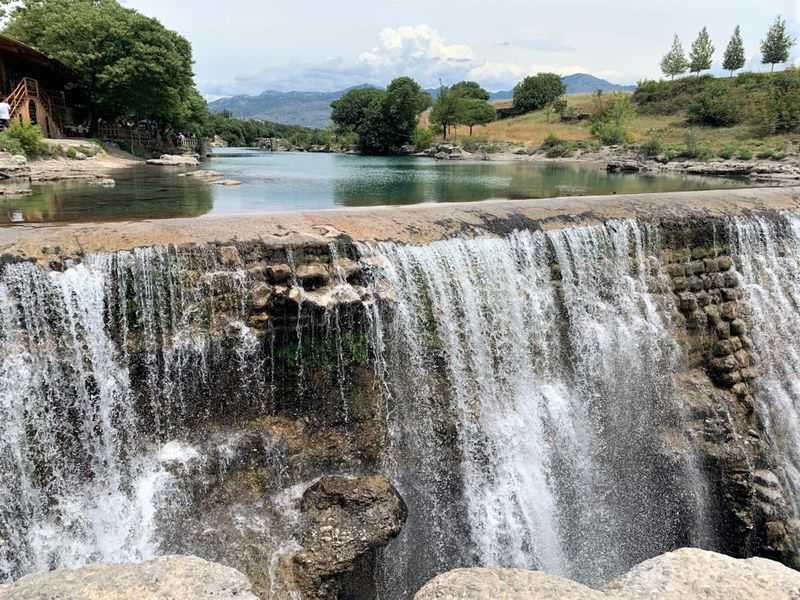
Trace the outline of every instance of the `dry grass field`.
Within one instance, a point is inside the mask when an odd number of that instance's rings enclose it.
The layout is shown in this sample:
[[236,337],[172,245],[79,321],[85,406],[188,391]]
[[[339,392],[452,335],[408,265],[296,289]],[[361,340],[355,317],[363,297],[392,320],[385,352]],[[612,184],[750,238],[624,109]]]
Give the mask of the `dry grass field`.
[[[685,114],[680,113],[667,116],[636,115],[627,126],[634,143],[639,143],[655,135],[668,147],[678,149],[686,144],[687,133],[691,130],[697,141],[698,146],[714,156],[731,150],[737,152],[748,151],[755,155],[769,151],[777,154],[785,151],[787,144],[800,145],[800,135],[777,135],[764,138],[754,138],[750,129],[744,125],[718,128],[704,127],[689,127],[685,120]],[[591,125],[588,121],[577,123],[561,123],[558,116],[548,109],[543,109],[522,116],[496,121],[486,126],[474,127],[472,138],[495,143],[504,143],[534,148],[540,146],[549,135],[554,135],[563,140],[572,142],[592,140]],[[592,113],[593,99],[591,94],[567,96],[568,103],[578,112]],[[456,133],[456,141],[468,140],[467,127],[459,127]],[[497,108],[510,106],[510,100],[496,103]],[[427,125],[427,115],[423,115],[422,126]]]

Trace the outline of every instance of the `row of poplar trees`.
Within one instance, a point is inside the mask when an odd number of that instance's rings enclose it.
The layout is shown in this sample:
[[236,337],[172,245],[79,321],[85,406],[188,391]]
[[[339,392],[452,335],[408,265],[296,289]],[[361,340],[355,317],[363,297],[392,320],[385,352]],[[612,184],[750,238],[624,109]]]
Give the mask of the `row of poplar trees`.
[[[692,45],[688,59],[677,34],[674,38],[672,48],[663,58],[661,64],[662,71],[666,76],[673,78],[687,72],[699,73],[712,67],[715,48],[711,41],[706,27],[704,27]],[[785,63],[789,60],[791,48],[795,45],[795,38],[787,31],[786,22],[782,17],[777,17],[771,26],[766,36],[761,43],[761,64],[770,64],[773,71],[775,64]],[[745,50],[740,27],[737,25],[725,51],[722,66],[732,74],[746,66]]]

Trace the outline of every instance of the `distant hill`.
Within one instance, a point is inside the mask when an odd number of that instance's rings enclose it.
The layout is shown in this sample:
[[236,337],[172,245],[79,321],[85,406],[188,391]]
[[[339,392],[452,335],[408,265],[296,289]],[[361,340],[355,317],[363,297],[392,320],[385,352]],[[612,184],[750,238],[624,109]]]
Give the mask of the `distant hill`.
[[[261,119],[289,125],[297,125],[316,128],[323,128],[330,125],[330,104],[353,88],[333,92],[303,92],[299,91],[283,92],[269,90],[257,95],[240,95],[223,98],[209,103],[209,108],[214,112],[230,111],[236,117]],[[597,90],[610,91],[634,91],[636,86],[615,84],[588,74],[579,73],[563,77],[568,94],[590,93]],[[510,100],[513,95],[511,90],[492,92],[491,101]],[[439,89],[426,90],[436,98]],[[356,86],[356,88],[371,87],[368,85]]]

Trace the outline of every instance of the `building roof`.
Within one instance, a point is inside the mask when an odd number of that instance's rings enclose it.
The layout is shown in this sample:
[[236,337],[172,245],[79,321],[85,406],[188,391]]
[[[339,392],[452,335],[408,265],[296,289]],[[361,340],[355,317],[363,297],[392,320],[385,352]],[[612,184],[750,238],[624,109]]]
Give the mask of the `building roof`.
[[77,79],[78,75],[75,71],[60,61],[50,57],[35,48],[6,35],[0,34],[0,54],[11,54],[15,55],[22,60],[35,64],[39,66],[52,69],[62,76],[68,79]]

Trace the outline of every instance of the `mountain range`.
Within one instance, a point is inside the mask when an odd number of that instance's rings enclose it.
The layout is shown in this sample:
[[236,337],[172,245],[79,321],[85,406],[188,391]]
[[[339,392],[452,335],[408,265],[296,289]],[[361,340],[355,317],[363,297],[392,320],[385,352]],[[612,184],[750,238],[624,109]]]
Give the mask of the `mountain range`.
[[[330,125],[330,104],[354,88],[353,87],[334,92],[280,91],[268,90],[256,95],[238,95],[219,99],[208,104],[212,112],[230,111],[235,117],[260,119],[290,125],[297,125],[316,128],[323,128]],[[636,86],[615,84],[589,74],[579,73],[562,77],[568,94],[590,93],[597,90],[610,91],[633,91]],[[496,91],[491,94],[491,101],[510,100],[513,96],[512,90]],[[438,89],[427,90],[434,98],[438,93]],[[369,87],[367,84],[354,87]]]

